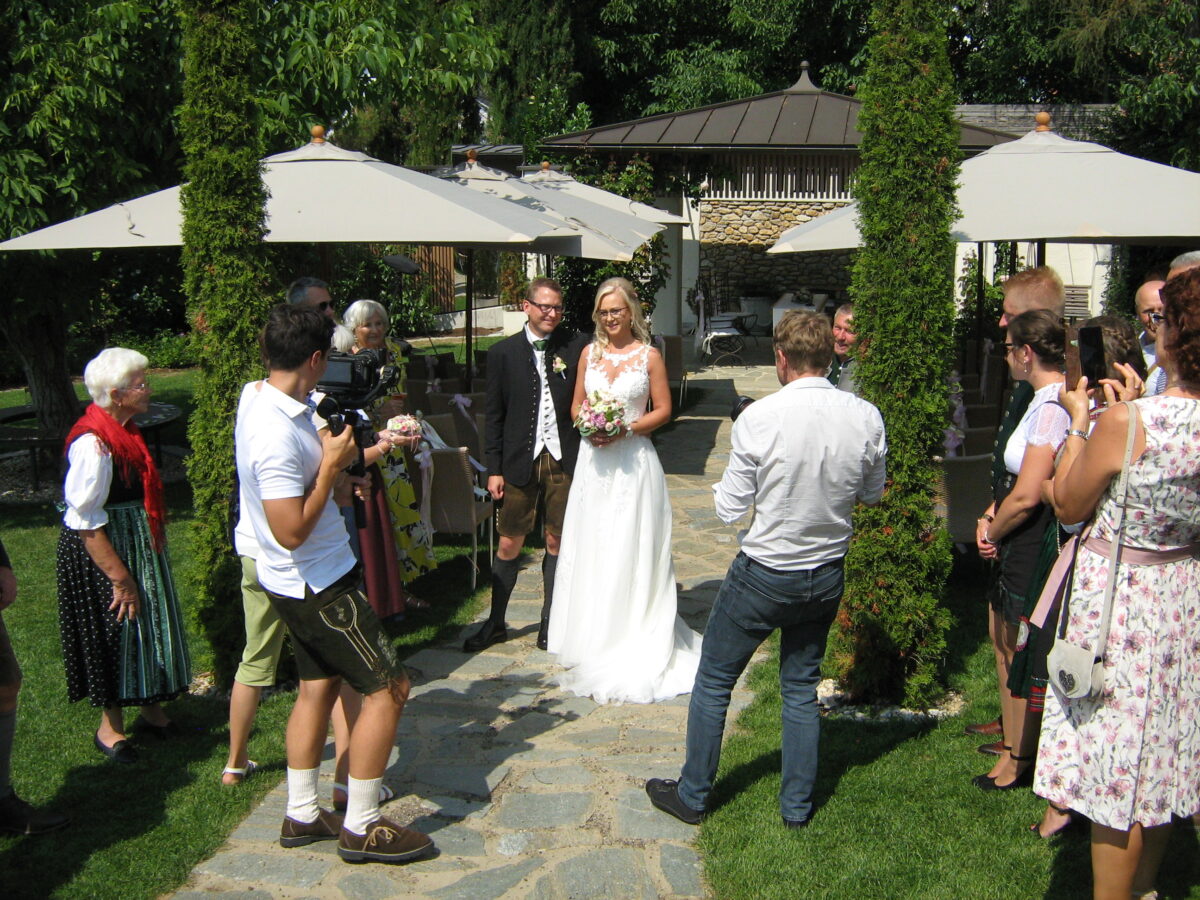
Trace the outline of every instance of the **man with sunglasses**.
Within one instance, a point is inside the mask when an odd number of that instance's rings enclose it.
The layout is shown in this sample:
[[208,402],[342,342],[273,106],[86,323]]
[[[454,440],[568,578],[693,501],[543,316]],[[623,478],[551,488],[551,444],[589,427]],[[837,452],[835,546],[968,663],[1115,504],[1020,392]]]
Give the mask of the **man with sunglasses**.
[[580,355],[587,342],[586,336],[559,329],[564,314],[562,289],[554,279],[537,278],[530,283],[523,306],[528,321],[522,330],[488,349],[484,455],[488,473],[488,489],[499,508],[497,524],[499,543],[492,564],[492,591],[490,616],[477,632],[465,640],[464,651],[475,652],[508,639],[504,614],[519,571],[518,559],[526,536],[533,530],[539,501],[544,509],[545,549],[542,565],[544,597],[536,646],[546,650],[550,605],[568,492],[579,446],[579,435],[573,426],[570,409]]
[[346,326],[338,322],[334,305],[327,283],[312,276],[301,276],[291,283],[287,291],[287,303],[294,305],[299,305],[316,309],[336,324],[332,345],[334,349],[346,351],[354,344],[353,332]]

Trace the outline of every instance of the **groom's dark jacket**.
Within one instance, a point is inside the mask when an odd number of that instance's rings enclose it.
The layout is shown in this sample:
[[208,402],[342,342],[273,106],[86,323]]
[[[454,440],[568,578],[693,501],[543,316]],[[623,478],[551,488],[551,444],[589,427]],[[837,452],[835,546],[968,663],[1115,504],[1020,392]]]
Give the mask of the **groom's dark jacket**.
[[[518,486],[526,485],[532,477],[533,452],[539,410],[540,388],[535,363],[535,353],[523,329],[495,344],[488,350],[486,369],[486,410],[484,452],[488,475],[502,475],[506,482]],[[544,359],[547,367],[547,381],[555,409],[564,471],[569,475],[573,473],[579,446],[579,433],[573,426],[570,410],[581,352],[589,341],[589,336],[559,327],[549,335]],[[560,359],[566,367],[560,374],[554,371],[555,359]]]

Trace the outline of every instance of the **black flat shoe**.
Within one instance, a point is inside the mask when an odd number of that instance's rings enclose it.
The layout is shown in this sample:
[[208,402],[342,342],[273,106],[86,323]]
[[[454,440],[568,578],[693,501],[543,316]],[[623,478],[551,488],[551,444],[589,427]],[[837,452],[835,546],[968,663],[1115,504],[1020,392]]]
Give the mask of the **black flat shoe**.
[[111,748],[103,743],[96,732],[94,736],[94,744],[101,753],[114,762],[121,764],[134,764],[138,758],[137,751],[128,740],[117,741]]
[[543,619],[540,623],[539,629],[536,641],[537,648],[544,651],[548,649],[548,633],[549,619]]
[[498,626],[489,620],[473,635],[465,640],[463,647],[465,652],[477,652],[497,643],[505,642],[508,636],[504,623]]
[[986,774],[977,776],[972,780],[976,787],[986,792],[1005,791],[1030,787],[1033,782],[1033,775],[1032,766],[1022,771],[1013,781],[1002,785]]
[[134,729],[139,733],[150,735],[160,740],[166,740],[184,735],[186,731],[172,719],[163,725],[156,725],[144,720],[139,720]]

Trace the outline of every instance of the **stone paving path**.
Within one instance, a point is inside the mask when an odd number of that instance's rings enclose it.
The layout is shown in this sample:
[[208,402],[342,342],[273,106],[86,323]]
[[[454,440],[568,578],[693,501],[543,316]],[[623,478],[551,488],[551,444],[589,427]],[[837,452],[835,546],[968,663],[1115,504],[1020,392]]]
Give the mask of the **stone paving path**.
[[[478,900],[482,898],[599,899],[706,897],[700,861],[691,844],[695,830],[651,808],[642,788],[647,776],[675,777],[682,760],[688,696],[652,705],[604,706],[557,690],[546,677],[560,670],[534,643],[541,602],[540,553],[527,557],[509,608],[510,640],[473,656],[461,652],[461,640],[424,649],[406,660],[414,684],[385,779],[398,795],[383,811],[431,835],[441,852],[437,858],[402,866],[344,864],[331,841],[286,851],[276,843],[287,797],[284,783],[271,792],[213,857],[199,864],[176,900],[199,900],[214,893],[261,900],[311,898]],[[699,630],[736,548],[735,530],[725,526],[713,514],[711,488],[723,470],[729,449],[729,410],[737,393],[760,397],[779,387],[772,367],[724,367],[702,371],[690,378],[694,401],[656,441],[669,484],[674,516],[673,548],[681,614]],[[733,697],[731,721],[752,697],[741,685]],[[321,802],[328,804],[332,762],[324,763]]]

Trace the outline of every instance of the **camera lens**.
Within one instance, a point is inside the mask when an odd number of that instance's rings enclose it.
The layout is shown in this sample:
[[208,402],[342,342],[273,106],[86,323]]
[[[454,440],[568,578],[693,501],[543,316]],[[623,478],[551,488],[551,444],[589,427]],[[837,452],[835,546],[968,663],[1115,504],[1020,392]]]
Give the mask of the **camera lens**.
[[754,402],[754,399],[746,396],[737,396],[730,412],[730,417],[732,421],[736,421],[739,416],[748,406]]

